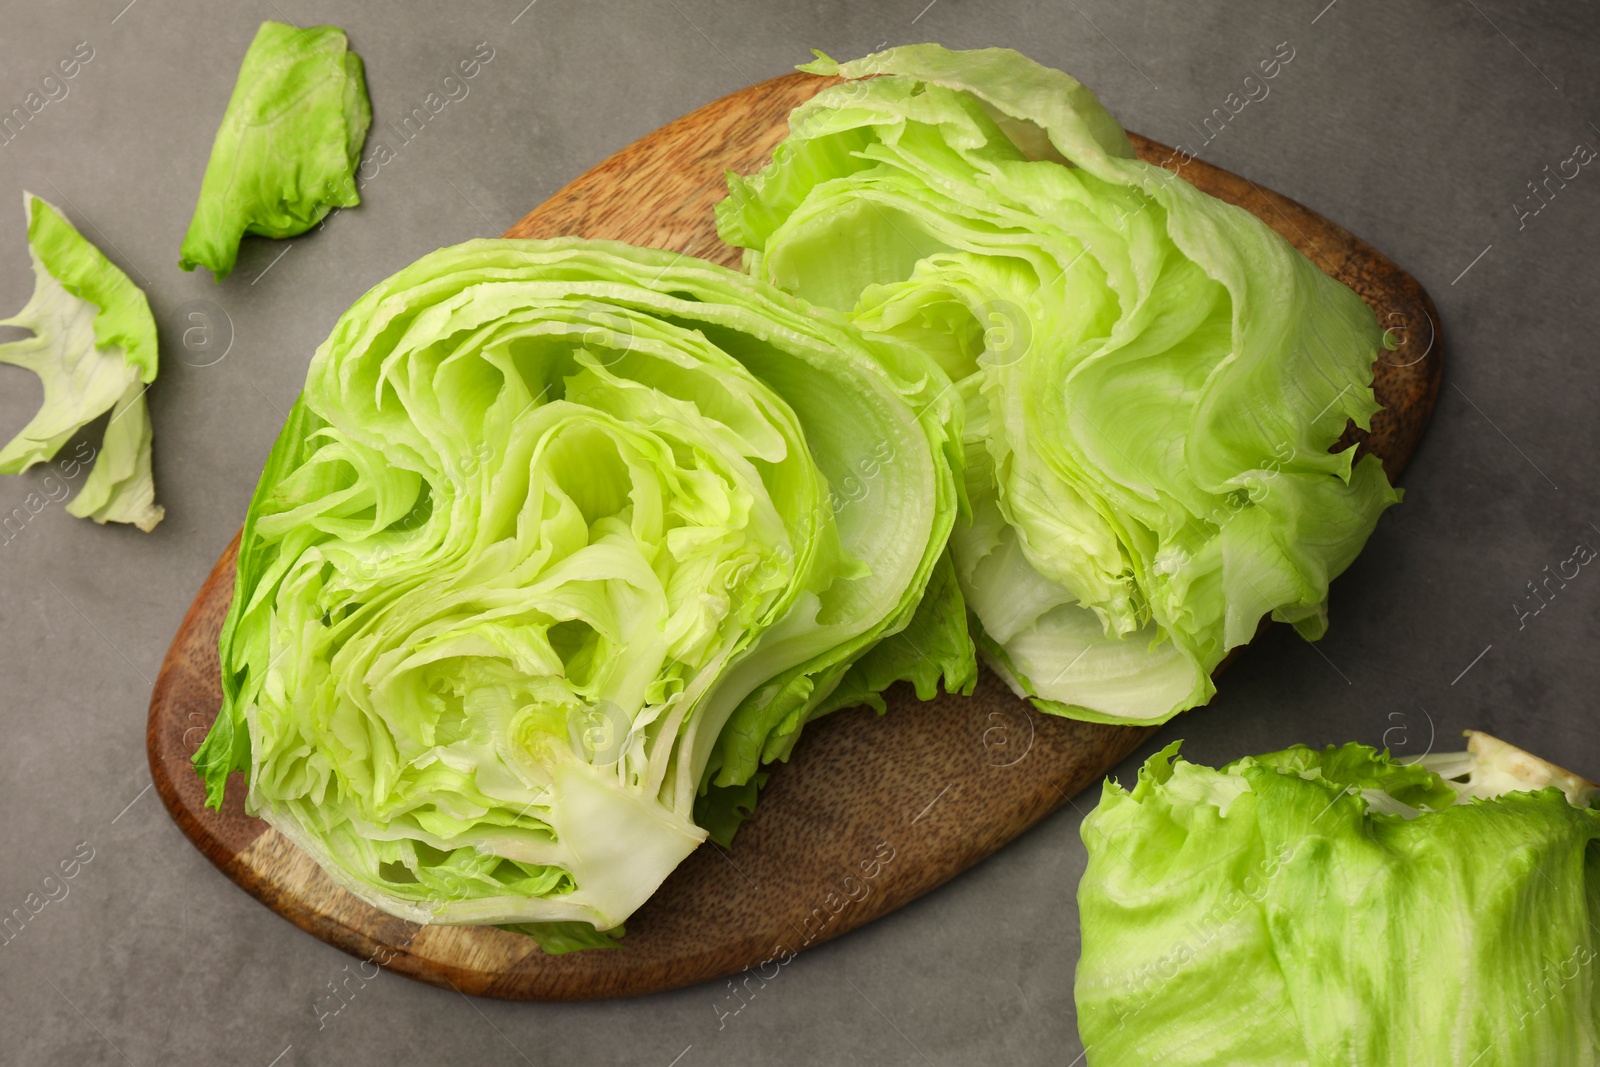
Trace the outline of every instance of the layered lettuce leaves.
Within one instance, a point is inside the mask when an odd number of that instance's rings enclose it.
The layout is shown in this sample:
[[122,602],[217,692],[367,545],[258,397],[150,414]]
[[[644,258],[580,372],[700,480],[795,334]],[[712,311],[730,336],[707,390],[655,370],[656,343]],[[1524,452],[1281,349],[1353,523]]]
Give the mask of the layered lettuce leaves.
[[233,270],[243,234],[285,238],[304,233],[322,220],[331,209],[359,204],[355,173],[371,118],[362,60],[348,48],[346,33],[333,25],[302,28],[268,20],[261,25],[247,53],[213,145],[196,208],[182,246],[180,265],[186,271],[205,265],[219,282]]
[[1089,860],[1078,891],[1083,947],[1075,985],[1079,1027],[1090,1067],[1164,1065],[1471,1064],[1482,1067],[1579,1067],[1600,1061],[1600,1006],[1594,965],[1600,942],[1600,812],[1590,809],[1594,785],[1487,735],[1472,733],[1467,751],[1404,764],[1363,745],[1296,748],[1241,760],[1217,770],[1186,762],[1173,744],[1148,761],[1131,793],[1111,781],[1081,829]]
[[954,572],[990,665],[1044,711],[1103,722],[1157,723],[1212,696],[1211,671],[1270,614],[1315,639],[1325,631],[1329,580],[1349,566],[1385,508],[1398,499],[1376,458],[1334,447],[1350,422],[1366,428],[1376,407],[1370,382],[1382,335],[1369,308],[1250,213],[1208,196],[1164,168],[1138,160],[1123,130],[1084,85],[1006,49],[958,52],[916,44],[839,65],[824,57],[804,70],[845,78],[796,110],[769,166],[752,177],[729,176],[729,197],[716,209],[722,238],[745,249],[748,271],[809,300],[848,313],[865,332],[911,342],[948,373],[965,405],[965,490],[972,506],[951,537]]
[[[233,605],[220,637],[225,704],[195,761],[216,804],[232,771],[248,772],[248,806],[312,855],[339,883],[380,908],[418,922],[511,924],[557,949],[595,945],[594,930],[614,930],[707,835],[693,814],[718,789],[717,828],[753,801],[760,762],[786,756],[806,721],[907,677],[925,689],[941,667],[951,688],[971,687],[976,665],[958,598],[936,594],[950,584],[942,556],[957,508],[961,410],[945,376],[897,341],[867,338],[844,321],[736,272],[665,252],[567,239],[549,242],[480,240],[434,252],[369,291],[346,312],[314,357],[305,388],[269,458],[243,528]],[[899,639],[925,646],[938,665],[908,654]]]
[[54,457],[64,444],[96,419],[111,410],[98,458],[76,497],[66,506],[69,513],[99,522],[129,522],[148,533],[165,513],[154,501],[151,427],[144,393],[158,373],[157,329],[144,293],[71,225],[59,209],[30,193],[23,194],[35,288],[25,307],[0,325],[26,328],[33,336],[0,345],[0,361],[26,368],[40,377],[44,403],[27,425],[0,450],[0,474],[17,474]]

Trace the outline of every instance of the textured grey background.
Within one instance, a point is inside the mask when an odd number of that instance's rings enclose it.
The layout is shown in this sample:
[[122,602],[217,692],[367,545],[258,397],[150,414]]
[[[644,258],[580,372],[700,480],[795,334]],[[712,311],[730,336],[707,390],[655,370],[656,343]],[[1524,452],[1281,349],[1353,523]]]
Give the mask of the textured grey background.
[[[685,0],[398,3],[5,0],[0,26],[0,112],[9,111],[81,40],[95,57],[1,154],[0,306],[19,308],[31,290],[20,191],[49,198],[147,290],[163,333],[162,374],[152,393],[158,492],[169,516],[154,534],[90,525],[50,503],[0,552],[0,913],[19,905],[83,841],[94,856],[17,938],[0,946],[0,1062],[7,1064],[428,1064],[1072,1064],[1079,1055],[1071,991],[1078,936],[1073,892],[1085,859],[1072,806],[954,883],[875,925],[802,955],[719,1031],[720,985],[621,1002],[558,1006],[481,1002],[384,974],[318,1029],[313,1003],[352,961],[255,904],[187,845],[150,789],[143,734],[150,683],[187,603],[240,521],[256,475],[314,349],[345,306],[374,282],[437,246],[498,232],[562,184],[625,143],[717,96],[790,69],[813,45],[844,59],[892,42],[1015,46],[1088,82],[1130,129],[1195,146],[1194,128],[1282,41],[1296,52],[1269,89],[1198,154],[1307,203],[1371,241],[1416,275],[1437,299],[1448,341],[1447,379],[1432,428],[1407,476],[1408,502],[1385,517],[1362,559],[1335,585],[1331,634],[1314,648],[1280,626],[1228,672],[1216,703],[1167,727],[1155,743],[1187,737],[1191,757],[1215,762],[1296,742],[1380,742],[1407,756],[1477,725],[1599,777],[1600,571],[1587,567],[1535,615],[1527,589],[1585,542],[1598,545],[1595,243],[1600,166],[1591,165],[1520,226],[1514,203],[1581,142],[1599,146],[1595,9],[1505,0],[1297,0],[1293,3],[898,2]],[[253,27],[263,18],[342,24],[366,60],[378,140],[398,149],[353,210],[294,242],[247,241],[237,273],[220,287],[174,266],[214,132]],[[481,41],[495,50],[479,77],[403,148],[385,121],[415,106]],[[0,439],[20,428],[40,399],[32,376],[6,367],[0,377]],[[181,341],[195,309],[231,320],[232,348],[216,363],[221,334]],[[0,514],[42,489],[42,474],[0,479]]]

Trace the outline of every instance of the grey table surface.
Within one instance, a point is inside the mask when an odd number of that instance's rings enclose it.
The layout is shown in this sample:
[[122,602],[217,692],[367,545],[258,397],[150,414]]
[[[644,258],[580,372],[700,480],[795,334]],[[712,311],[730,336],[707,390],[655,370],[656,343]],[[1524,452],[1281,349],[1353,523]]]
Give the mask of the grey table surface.
[[[0,113],[19,105],[74,48],[93,55],[0,150],[0,223],[0,306],[20,307],[32,289],[19,194],[26,188],[54,202],[148,293],[163,335],[161,377],[150,393],[163,524],[152,535],[75,520],[53,501],[0,544],[0,913],[22,905],[73,852],[93,856],[0,953],[0,1064],[623,1064],[1074,1064],[1080,1055],[1072,997],[1084,796],[969,873],[892,916],[800,957],[734,1016],[721,983],[626,1001],[560,1005],[483,1002],[386,974],[360,987],[336,1015],[317,1006],[353,961],[273,915],[225,879],[176,830],[150,787],[143,737],[150,684],[187,604],[240,521],[259,469],[317,345],[360,292],[430,249],[499,232],[561,185],[622,145],[713,98],[789,69],[815,46],[841,58],[908,41],[1014,46],[1089,83],[1130,129],[1173,143],[1304,202],[1369,240],[1417,276],[1437,299],[1450,357],[1434,423],[1405,480],[1407,501],[1384,518],[1362,558],[1334,585],[1332,632],[1314,647],[1279,626],[1230,669],[1212,706],[1179,718],[1116,773],[1126,782],[1153,747],[1181,736],[1192,759],[1217,762],[1298,742],[1384,742],[1401,756],[1450,745],[1462,727],[1482,727],[1599,778],[1600,574],[1585,568],[1536,613],[1528,589],[1583,543],[1600,544],[1596,248],[1600,177],[1590,166],[1539,201],[1529,188],[1583,144],[1598,145],[1596,10],[1544,0],[1322,0],[1117,4],[1108,1],[664,2],[201,3],[196,0],[6,0],[0,22]],[[175,266],[211,141],[247,43],[263,18],[343,25],[366,61],[376,123],[366,149],[391,148],[356,209],[291,242],[246,241],[237,273],[220,286]],[[1295,56],[1259,99],[1207,141],[1202,122],[1284,41]],[[409,141],[389,121],[419,105],[480,42],[493,58]],[[40,402],[36,378],[6,367],[0,377],[0,438],[19,429]],[[0,479],[0,515],[52,492],[42,471]]]

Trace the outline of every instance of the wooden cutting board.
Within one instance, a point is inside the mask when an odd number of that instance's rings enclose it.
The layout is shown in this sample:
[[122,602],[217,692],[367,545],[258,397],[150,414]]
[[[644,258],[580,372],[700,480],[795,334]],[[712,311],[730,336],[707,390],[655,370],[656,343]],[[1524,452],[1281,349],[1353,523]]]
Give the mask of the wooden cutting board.
[[[919,703],[904,685],[890,692],[886,718],[855,708],[808,727],[789,765],[780,765],[729,853],[708,842],[690,856],[628,924],[623,949],[548,956],[526,937],[482,927],[423,927],[387,916],[339,888],[284,837],[243,811],[244,776],[233,776],[222,812],[208,811],[190,760],[221,704],[217,637],[231,599],[237,537],[201,589],[174,639],[152,693],[147,748],[154,782],[170,813],[191,841],[233,881],[294,924],[335,946],[403,974],[473,994],[515,999],[560,1000],[624,996],[674,988],[744,971],[771,977],[795,952],[838,936],[919,897],[995,851],[1123,760],[1151,730],[1088,724],[1040,715],[985,671],[975,695]],[[717,241],[711,208],[724,195],[723,170],[757,170],[785,133],[788,111],[835,80],[795,73],[747,88],[707,105],[625,148],[573,181],[513,227],[505,236],[539,238],[573,234],[666,248],[736,267],[740,253]],[[1302,205],[1197,160],[1179,167],[1171,149],[1134,136],[1140,156],[1173,168],[1198,187],[1255,213],[1372,306],[1397,347],[1377,364],[1375,389],[1383,405],[1369,436],[1351,429],[1396,478],[1419,441],[1438,391],[1443,356],[1433,303],[1417,282],[1376,251]],[[1360,625],[1357,619],[1335,617],[1334,626]]]

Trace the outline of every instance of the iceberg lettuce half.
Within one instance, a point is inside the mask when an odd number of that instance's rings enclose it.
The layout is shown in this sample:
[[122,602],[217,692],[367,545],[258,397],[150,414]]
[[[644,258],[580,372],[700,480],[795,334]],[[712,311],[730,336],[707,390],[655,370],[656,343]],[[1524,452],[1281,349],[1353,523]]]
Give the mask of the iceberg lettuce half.
[[413,921],[515,925],[555,948],[574,947],[572,923],[616,928],[707,835],[694,819],[697,796],[716,785],[751,803],[759,762],[786,755],[806,721],[905,677],[927,686],[929,666],[892,639],[903,634],[949,666],[948,685],[970,687],[976,669],[958,600],[922,594],[936,580],[956,506],[960,411],[944,377],[901,344],[867,339],[843,321],[733,271],[665,252],[570,239],[552,241],[479,240],[434,252],[369,291],[346,312],[318,352],[253,498],[242,535],[234,599],[220,641],[225,703],[195,762],[217,804],[230,771],[249,773],[248,809],[275,825],[358,897]]
[[1350,565],[1384,509],[1398,499],[1376,458],[1333,449],[1350,421],[1365,428],[1376,407],[1370,382],[1382,334],[1369,307],[1248,212],[1208,196],[1167,170],[1137,159],[1123,130],[1084,85],[1006,49],[959,52],[915,44],[839,65],[824,57],[804,70],[847,78],[792,112],[789,135],[760,174],[728,177],[730,196],[716,209],[722,238],[745,249],[749,271],[808,300],[849,313],[863,330],[912,342],[948,372],[965,404],[965,481],[972,512],[951,537],[956,574],[990,664],[1043,710],[1101,722],[1160,722],[1211,697],[1211,674],[1230,648],[1250,640],[1267,613],[1314,639],[1324,633],[1329,580]]

